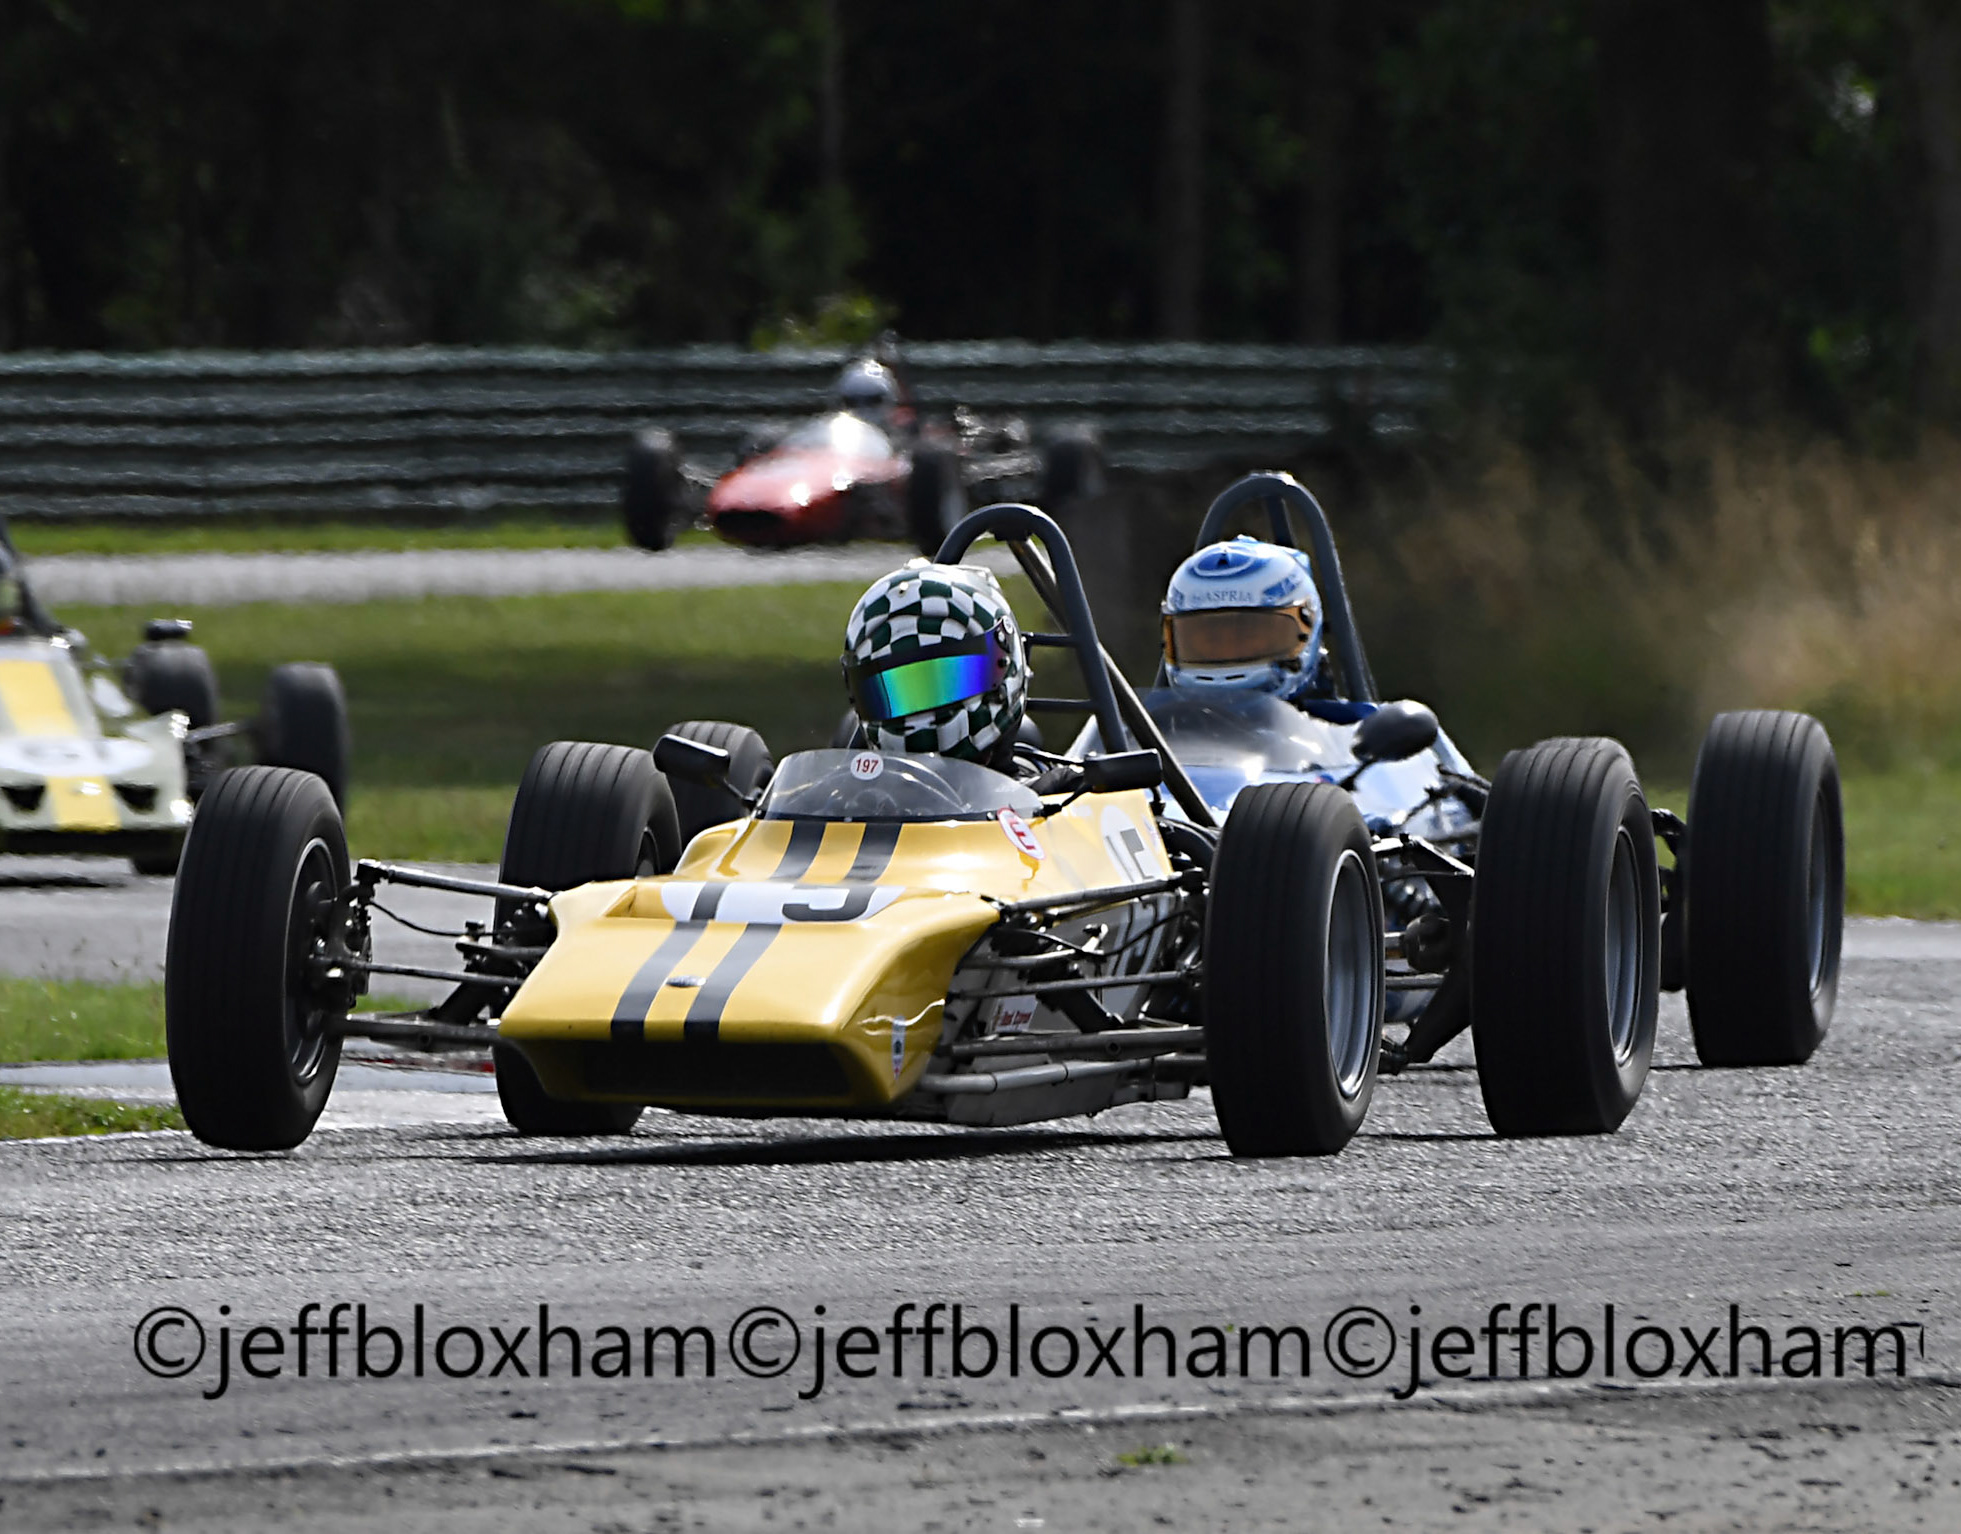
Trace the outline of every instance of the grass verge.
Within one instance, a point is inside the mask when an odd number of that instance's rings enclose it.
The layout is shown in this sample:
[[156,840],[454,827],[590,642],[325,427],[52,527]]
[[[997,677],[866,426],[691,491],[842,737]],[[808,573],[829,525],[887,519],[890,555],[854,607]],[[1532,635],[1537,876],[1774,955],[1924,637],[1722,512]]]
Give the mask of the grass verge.
[[165,1053],[163,995],[160,983],[116,984],[0,976],[0,1063],[160,1058]]
[[1961,770],[1928,766],[1904,766],[1883,772],[1850,771],[1843,783],[1847,848],[1847,908],[1860,914],[1909,916],[1926,919],[1961,919]]
[[0,1140],[103,1134],[186,1128],[179,1110],[173,1105],[129,1105],[109,1100],[39,1092],[0,1086]]
[[[252,605],[187,610],[218,671],[227,716],[254,714],[267,671],[282,660],[311,659],[335,664],[347,688],[354,735],[353,782],[357,796],[371,789],[512,788],[536,747],[556,738],[651,744],[675,720],[729,718],[761,728],[778,753],[825,741],[846,703],[837,663],[844,623],[862,583],[692,591],[610,592],[499,598],[459,597],[343,605]],[[107,654],[122,654],[138,639],[147,610],[76,607],[62,613]]]
[[[1901,916],[1925,920],[1961,920],[1961,771],[1921,765],[1875,770],[1842,765],[1848,914],[1866,916]],[[1648,782],[1644,786],[1652,805],[1687,814],[1689,794],[1685,784]]]
[[[116,983],[0,976],[0,1064],[44,1062],[159,1059],[166,1055],[163,988],[158,982]],[[377,993],[364,999],[363,1007],[378,1011],[410,1010],[416,1004],[403,997]]]
[[[376,856],[481,862],[497,860],[513,787],[534,750],[552,739],[597,739],[651,745],[673,722],[690,718],[730,719],[760,728],[777,756],[825,743],[846,703],[836,662],[844,620],[861,588],[852,583],[676,592],[599,593],[498,599],[451,598],[341,606],[247,606],[195,610],[199,637],[217,664],[230,716],[250,716],[269,666],[286,659],[323,659],[337,666],[347,686],[355,736],[350,836],[357,853]],[[1850,908],[1864,914],[1961,918],[1961,768],[1863,760],[1854,750],[1845,759]],[[148,610],[74,608],[63,614],[113,654],[133,643]],[[1477,715],[1469,706],[1444,710],[1448,721]],[[1011,581],[1017,605],[1029,612],[1029,593]],[[1584,719],[1567,728],[1604,728],[1613,721]]]

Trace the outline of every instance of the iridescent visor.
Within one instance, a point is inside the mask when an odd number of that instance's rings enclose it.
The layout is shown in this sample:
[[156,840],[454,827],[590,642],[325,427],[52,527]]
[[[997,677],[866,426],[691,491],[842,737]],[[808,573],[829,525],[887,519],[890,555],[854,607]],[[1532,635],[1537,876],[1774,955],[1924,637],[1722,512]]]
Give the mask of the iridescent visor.
[[1213,609],[1167,615],[1164,624],[1165,651],[1171,663],[1189,666],[1244,664],[1292,659],[1300,654],[1312,633],[1298,608],[1272,609]]
[[1006,656],[991,635],[984,645],[961,645],[959,653],[938,653],[886,665],[881,670],[847,664],[847,679],[858,716],[868,721],[888,721],[930,711],[986,693],[1000,682],[1006,671]]

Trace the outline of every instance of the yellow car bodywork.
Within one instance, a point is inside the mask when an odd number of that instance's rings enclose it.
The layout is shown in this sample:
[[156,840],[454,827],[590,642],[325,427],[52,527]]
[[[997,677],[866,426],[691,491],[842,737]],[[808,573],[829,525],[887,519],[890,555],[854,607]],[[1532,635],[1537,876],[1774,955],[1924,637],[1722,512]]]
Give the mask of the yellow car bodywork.
[[1087,794],[1025,823],[1009,812],[982,820],[849,822],[751,819],[707,830],[693,840],[673,875],[585,885],[550,902],[558,936],[503,1011],[497,1037],[521,1051],[553,1098],[636,1102],[695,1111],[884,1114],[907,1098],[941,1044],[948,1000],[963,959],[996,922],[1005,903],[1164,879],[1171,871],[1146,792]]
[[85,668],[66,639],[24,635],[0,638],[0,851],[120,853],[140,848],[154,850],[182,837],[191,817],[184,752],[186,721],[181,714],[154,718],[140,711],[100,667]]

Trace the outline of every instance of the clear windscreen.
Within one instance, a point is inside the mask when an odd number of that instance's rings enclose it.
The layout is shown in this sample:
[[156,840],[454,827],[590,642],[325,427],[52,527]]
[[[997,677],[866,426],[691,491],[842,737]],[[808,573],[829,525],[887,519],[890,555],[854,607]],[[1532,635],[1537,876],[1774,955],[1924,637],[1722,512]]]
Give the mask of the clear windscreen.
[[852,456],[883,459],[893,456],[892,446],[884,434],[871,424],[849,413],[839,413],[808,422],[787,434],[777,445],[783,449],[830,451]]
[[1209,694],[1157,688],[1144,696],[1144,706],[1166,738],[1176,758],[1188,767],[1205,766],[1244,768],[1251,779],[1267,775],[1293,775],[1352,763],[1352,728],[1317,719],[1273,695],[1221,689]]
[[1024,785],[1010,777],[974,763],[950,757],[904,755],[866,750],[825,749],[790,754],[777,768],[760,811],[765,819],[920,821],[987,818],[1006,808],[1032,820],[1043,812],[1039,798]]

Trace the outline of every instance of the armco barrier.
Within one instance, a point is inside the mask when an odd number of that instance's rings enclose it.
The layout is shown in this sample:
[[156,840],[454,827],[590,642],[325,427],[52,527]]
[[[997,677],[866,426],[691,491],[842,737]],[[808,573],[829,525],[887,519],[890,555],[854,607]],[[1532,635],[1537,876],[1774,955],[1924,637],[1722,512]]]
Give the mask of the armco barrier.
[[[690,460],[710,468],[726,462],[754,424],[818,410],[845,354],[829,350],[761,352],[704,346],[620,353],[458,348],[318,353],[65,354],[0,356],[0,512],[34,517],[248,513],[353,514],[508,506],[604,506],[615,501],[625,438],[634,427],[654,422],[676,431]],[[1036,432],[1078,421],[1098,425],[1114,467],[1147,470],[1286,459],[1344,432],[1391,441],[1418,433],[1444,385],[1445,360],[1422,348],[1311,348],[1173,343],[1132,344],[914,343],[904,356],[922,406],[1024,416]]]

